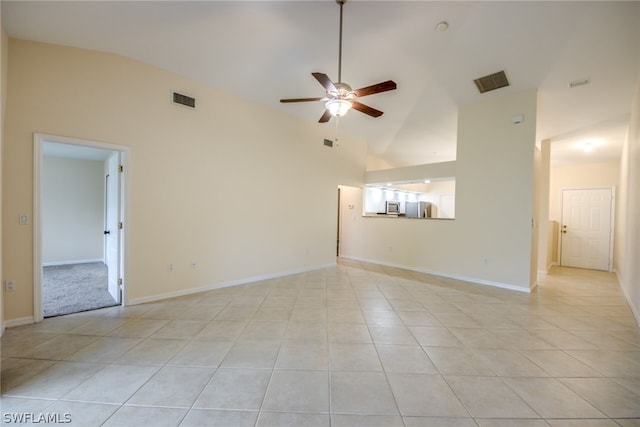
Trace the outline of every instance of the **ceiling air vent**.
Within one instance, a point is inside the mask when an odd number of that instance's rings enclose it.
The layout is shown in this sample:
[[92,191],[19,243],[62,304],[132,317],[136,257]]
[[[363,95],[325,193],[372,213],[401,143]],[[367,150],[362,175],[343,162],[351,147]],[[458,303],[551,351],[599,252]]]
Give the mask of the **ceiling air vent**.
[[173,103],[179,104],[187,107],[194,108],[195,108],[195,98],[182,94],[175,92],[173,92]]
[[503,71],[502,71],[473,80],[481,94],[483,93],[505,87],[510,85],[505,74]]

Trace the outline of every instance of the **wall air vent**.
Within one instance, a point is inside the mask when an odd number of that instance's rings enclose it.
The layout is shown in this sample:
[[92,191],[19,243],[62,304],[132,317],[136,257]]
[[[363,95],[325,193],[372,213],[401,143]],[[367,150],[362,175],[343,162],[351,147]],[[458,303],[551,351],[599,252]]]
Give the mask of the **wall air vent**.
[[333,140],[328,139],[324,139],[324,146],[331,147],[332,149],[333,145]]
[[195,98],[182,94],[173,91],[172,98],[173,103],[181,105],[192,108],[195,108]]
[[474,80],[474,84],[475,83],[480,93],[483,93],[505,87],[510,85],[508,81],[504,70],[496,73],[485,76]]

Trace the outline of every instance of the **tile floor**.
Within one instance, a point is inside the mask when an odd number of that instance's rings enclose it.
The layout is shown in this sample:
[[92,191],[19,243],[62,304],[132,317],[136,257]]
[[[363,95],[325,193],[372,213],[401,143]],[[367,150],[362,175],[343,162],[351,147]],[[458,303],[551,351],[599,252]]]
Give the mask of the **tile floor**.
[[640,426],[640,331],[611,273],[556,268],[531,295],[358,262],[341,261],[337,267],[153,303],[124,308],[118,307],[46,320],[39,324],[8,329],[2,339],[2,422],[15,424],[15,416],[31,414],[35,426],[40,416],[70,417],[73,426],[388,426],[534,426]]

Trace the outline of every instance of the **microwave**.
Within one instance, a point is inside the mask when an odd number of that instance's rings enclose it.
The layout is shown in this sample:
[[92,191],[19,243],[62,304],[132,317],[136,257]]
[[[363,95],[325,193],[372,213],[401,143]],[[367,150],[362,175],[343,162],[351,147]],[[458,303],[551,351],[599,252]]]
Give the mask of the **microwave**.
[[389,214],[396,215],[400,214],[400,202],[394,201],[386,201],[386,214]]

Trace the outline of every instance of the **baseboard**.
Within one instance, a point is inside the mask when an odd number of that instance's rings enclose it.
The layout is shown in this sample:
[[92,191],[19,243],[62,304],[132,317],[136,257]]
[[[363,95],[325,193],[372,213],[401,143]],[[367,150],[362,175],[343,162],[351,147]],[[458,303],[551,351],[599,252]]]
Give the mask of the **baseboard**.
[[458,280],[472,283],[504,289],[526,293],[531,293],[531,289],[524,288],[513,285],[471,277],[458,275],[423,269],[419,269],[414,267],[398,264],[376,261],[355,257],[342,256],[342,258],[357,261],[397,268],[413,271],[426,274]]
[[42,263],[43,267],[54,266],[68,265],[75,264],[94,263],[95,262],[104,262],[104,258],[100,258],[98,259],[90,259],[72,260],[60,261],[52,262],[48,262]]
[[314,271],[336,266],[336,262],[328,264],[276,273],[264,275],[254,276],[247,278],[213,284],[166,293],[145,297],[129,299],[125,301],[125,306],[135,305],[163,300],[173,298],[214,290],[228,287],[240,285],[297,274]]
[[623,280],[618,270],[615,270],[614,273],[616,275],[619,287],[622,291],[624,295],[628,305],[639,327],[640,325],[640,307],[636,308],[631,302],[633,301],[631,297],[624,286],[622,286]]
[[34,319],[33,316],[28,316],[26,317],[4,320],[3,325],[4,328],[8,328],[27,325],[30,325],[34,323]]
[[544,270],[538,269],[537,271],[538,275],[548,275],[553,267],[559,265],[555,262],[550,263],[552,264],[547,265],[546,270]]

